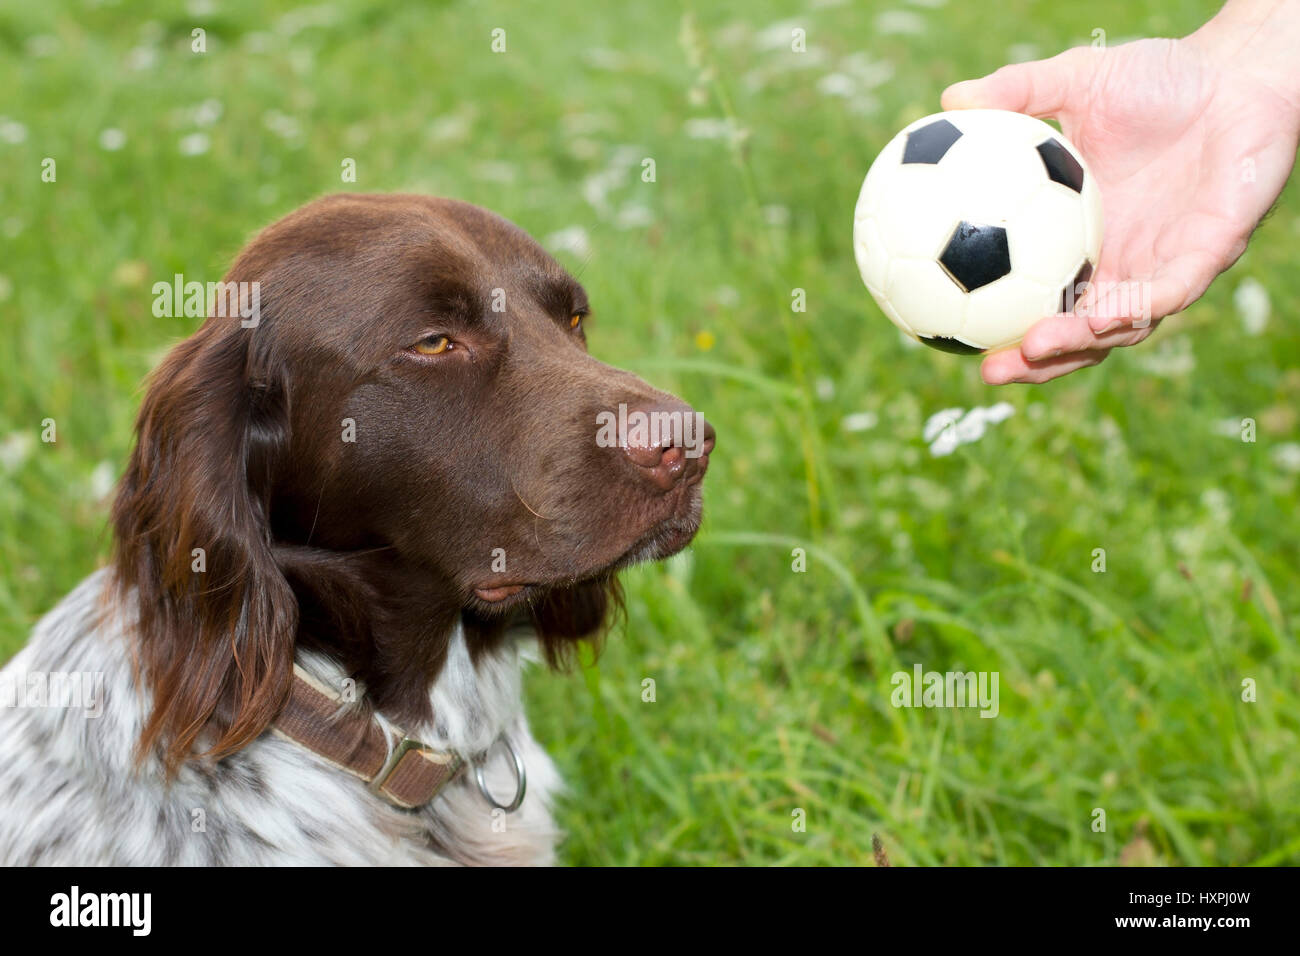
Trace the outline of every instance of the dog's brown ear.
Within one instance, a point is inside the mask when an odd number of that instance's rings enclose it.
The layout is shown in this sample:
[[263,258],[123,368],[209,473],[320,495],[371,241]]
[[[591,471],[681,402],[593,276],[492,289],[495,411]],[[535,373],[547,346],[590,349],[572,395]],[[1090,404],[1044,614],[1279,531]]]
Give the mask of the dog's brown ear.
[[548,664],[558,670],[570,666],[577,642],[587,640],[598,653],[604,633],[616,615],[623,612],[623,594],[617,578],[611,575],[604,578],[552,590],[530,608],[530,615]]
[[120,586],[139,610],[136,667],[152,695],[152,710],[139,741],[141,757],[158,748],[170,773],[201,749],[216,758],[236,751],[261,734],[281,708],[291,683],[297,605],[292,591],[272,556],[268,511],[274,471],[288,441],[288,397],[283,376],[270,373],[271,363],[257,357],[256,328],[243,328],[237,319],[211,318],[199,332],[173,349],[152,378],[137,423],[138,438],[114,504],[115,566]]

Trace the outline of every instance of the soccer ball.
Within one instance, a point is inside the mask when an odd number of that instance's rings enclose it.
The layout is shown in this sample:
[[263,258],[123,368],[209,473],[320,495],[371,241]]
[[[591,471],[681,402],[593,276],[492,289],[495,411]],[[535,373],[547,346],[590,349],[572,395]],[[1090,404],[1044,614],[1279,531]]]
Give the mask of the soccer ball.
[[1026,115],[998,110],[963,110],[934,114],[910,124],[885,146],[867,173],[855,210],[854,252],[863,280],[880,308],[905,333],[932,347],[964,355],[1017,345],[1031,325],[1044,316],[1071,311],[1098,261],[1102,232],[1102,204],[1098,187],[1077,149],[1050,125]]

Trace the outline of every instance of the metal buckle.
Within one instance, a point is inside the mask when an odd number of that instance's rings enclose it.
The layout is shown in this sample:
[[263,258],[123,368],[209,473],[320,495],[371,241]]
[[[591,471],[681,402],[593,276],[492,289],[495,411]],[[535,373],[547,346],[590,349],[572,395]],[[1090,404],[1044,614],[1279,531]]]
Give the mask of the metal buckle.
[[385,763],[368,786],[371,791],[378,794],[404,755],[412,750],[421,750],[428,749],[420,741],[403,735],[401,740],[396,744]]
[[485,752],[480,760],[476,761],[474,766],[476,783],[481,794],[489,805],[506,813],[513,813],[521,806],[526,792],[526,773],[524,763],[515,750],[506,734],[502,734],[498,739],[506,748],[514,764],[517,786],[516,793],[512,801],[505,805],[498,803],[489,790],[484,777],[484,766],[492,748]]

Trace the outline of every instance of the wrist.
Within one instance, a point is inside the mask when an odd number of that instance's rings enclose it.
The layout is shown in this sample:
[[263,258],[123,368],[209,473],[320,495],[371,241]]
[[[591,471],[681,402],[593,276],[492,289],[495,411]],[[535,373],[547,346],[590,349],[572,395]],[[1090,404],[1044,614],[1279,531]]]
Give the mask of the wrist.
[[1215,67],[1245,74],[1264,85],[1292,106],[1293,110],[1300,114],[1300,68],[1296,67],[1295,51],[1300,45],[1300,0],[1228,0],[1218,14],[1182,41],[1200,52]]

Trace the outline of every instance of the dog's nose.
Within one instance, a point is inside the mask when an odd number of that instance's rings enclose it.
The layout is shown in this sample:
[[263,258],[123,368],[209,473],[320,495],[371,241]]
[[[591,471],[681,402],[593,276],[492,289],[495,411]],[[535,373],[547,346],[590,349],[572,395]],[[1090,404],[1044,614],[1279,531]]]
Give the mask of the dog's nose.
[[660,489],[669,490],[681,481],[702,478],[708,466],[708,456],[716,444],[716,432],[702,415],[683,403],[666,404],[633,408],[627,412],[627,429],[620,446],[629,461]]

